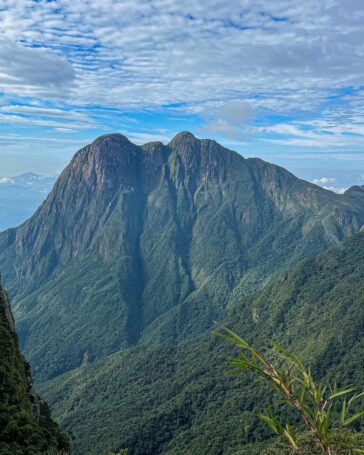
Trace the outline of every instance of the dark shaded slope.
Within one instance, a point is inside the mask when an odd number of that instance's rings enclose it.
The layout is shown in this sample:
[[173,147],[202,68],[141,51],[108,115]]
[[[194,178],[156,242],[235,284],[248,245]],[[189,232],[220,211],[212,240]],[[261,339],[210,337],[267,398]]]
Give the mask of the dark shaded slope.
[[[232,353],[231,348],[210,334],[185,345],[153,348],[147,347],[132,348],[111,356],[102,362],[82,368],[51,381],[44,386],[44,393],[65,428],[72,428],[76,435],[75,452],[97,454],[100,448],[116,449],[127,446],[132,454],[165,454],[176,455],[189,453],[205,455],[214,454],[259,454],[261,445],[257,442],[270,437],[270,433],[258,421],[257,416],[272,400],[273,392],[249,376],[231,377],[219,368]],[[300,355],[311,367],[316,378],[327,377],[332,382],[336,379],[339,385],[355,385],[359,390],[364,389],[364,337],[364,234],[359,234],[342,245],[279,274],[254,295],[243,299],[240,304],[231,309],[224,323],[259,347],[267,346],[272,338]]]
[[83,361],[100,359],[122,348],[139,343],[175,343],[197,336],[210,327],[213,320],[224,317],[226,305],[233,305],[238,298],[255,290],[273,273],[303,258],[317,253],[358,231],[364,222],[364,198],[338,195],[298,179],[283,169],[258,159],[246,159],[210,140],[198,140],[188,132],[182,132],[167,145],[151,143],[139,148],[119,134],[103,136],[78,152],[58,180],[51,194],[33,217],[19,228],[0,234],[0,268],[13,301],[22,347],[34,367],[35,376],[42,380],[79,366]]
[[68,451],[68,443],[66,439],[60,432],[58,427],[52,420],[46,403],[39,398],[32,388],[32,380],[29,366],[19,352],[18,341],[15,331],[14,324],[6,293],[0,286],[0,454],[5,455],[36,455],[51,450]]

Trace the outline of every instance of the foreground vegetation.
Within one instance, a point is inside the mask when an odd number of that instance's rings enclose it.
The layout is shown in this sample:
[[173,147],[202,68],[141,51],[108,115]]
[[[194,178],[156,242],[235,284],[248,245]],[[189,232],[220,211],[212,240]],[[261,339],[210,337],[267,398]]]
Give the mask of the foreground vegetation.
[[[275,434],[285,441],[294,453],[299,455],[310,448],[314,452],[329,455],[364,453],[364,445],[359,446],[360,437],[348,430],[348,426],[364,415],[364,411],[353,412],[356,402],[364,397],[364,392],[354,394],[354,388],[338,389],[336,383],[332,386],[317,384],[308,370],[304,366],[299,358],[274,342],[266,355],[259,351],[238,335],[225,327],[215,334],[234,344],[239,350],[239,357],[230,361],[233,373],[248,372],[260,377],[273,387],[283,399],[283,404],[293,409],[299,416],[301,422],[309,433],[309,437],[299,438],[297,429],[286,422],[285,424],[270,410],[264,414],[260,414],[260,419],[268,425]],[[339,409],[337,401],[341,401]]]

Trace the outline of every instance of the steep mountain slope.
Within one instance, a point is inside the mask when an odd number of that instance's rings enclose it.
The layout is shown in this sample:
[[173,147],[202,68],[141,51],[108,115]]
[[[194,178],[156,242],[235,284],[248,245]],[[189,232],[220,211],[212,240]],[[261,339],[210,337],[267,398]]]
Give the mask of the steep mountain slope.
[[[232,352],[231,347],[207,333],[190,343],[178,346],[150,347],[136,347],[127,349],[93,365],[82,367],[57,378],[44,385],[44,392],[64,428],[72,428],[75,434],[75,454],[96,454],[99,448],[106,447],[113,449],[128,447],[131,454],[201,454],[248,455],[261,453],[261,442],[271,435],[258,420],[257,416],[272,400],[274,392],[248,376],[237,377],[228,375],[220,367]],[[261,348],[268,345],[272,338],[300,355],[311,368],[316,379],[326,377],[332,382],[336,379],[339,385],[355,385],[359,390],[364,389],[364,333],[364,234],[359,234],[341,245],[315,258],[306,260],[287,271],[281,272],[255,294],[244,298],[241,303],[232,308],[224,323]]]
[[78,152],[58,180],[49,197],[30,220],[18,228],[0,234],[0,271],[12,297],[22,348],[32,364],[35,378],[44,380],[137,343],[165,343],[178,342],[197,336],[210,327],[213,320],[223,317],[226,308],[242,296],[256,289],[272,273],[304,257],[313,255],[344,238],[357,232],[364,222],[364,197],[338,195],[298,179],[283,169],[258,159],[246,159],[210,140],[198,140],[189,133],[182,132],[167,145],[152,143],[137,147],[120,134],[103,136]]
[[15,332],[14,323],[6,293],[0,286],[0,454],[5,455],[36,455],[51,450],[64,450],[68,452],[68,442],[62,435],[57,426],[52,420],[47,406],[32,389],[32,380],[29,366],[19,352],[17,336]]

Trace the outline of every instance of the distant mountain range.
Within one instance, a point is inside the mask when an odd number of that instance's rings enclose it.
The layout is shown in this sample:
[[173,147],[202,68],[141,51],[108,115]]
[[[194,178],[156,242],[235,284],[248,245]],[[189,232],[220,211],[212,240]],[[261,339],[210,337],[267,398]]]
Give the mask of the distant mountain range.
[[29,172],[13,177],[0,177],[0,232],[11,227],[15,227],[21,224],[30,217],[44,200],[50,191],[56,179],[56,176],[44,176]]
[[[131,398],[127,415],[122,408],[112,411],[113,421],[125,426],[123,432],[112,432],[112,438],[102,423],[107,409],[92,413],[89,425],[84,422],[76,428],[80,443],[75,442],[76,453],[96,453],[101,448],[90,435],[97,435],[102,426],[102,448],[132,447],[132,454],[186,453],[186,442],[173,440],[176,432],[193,430],[188,415],[201,412],[196,407],[175,410],[176,390],[163,384],[164,374],[172,375],[174,382],[187,373],[178,369],[172,356],[176,353],[180,362],[189,357],[188,364],[197,365],[204,350],[196,346],[216,321],[223,321],[235,308],[240,308],[246,318],[259,336],[264,327],[254,323],[265,318],[250,298],[277,273],[308,257],[312,257],[358,233],[364,222],[364,187],[352,187],[343,194],[337,194],[299,179],[284,169],[258,159],[246,159],[211,140],[199,140],[187,132],[181,132],[167,146],[157,141],[138,147],[120,134],[102,136],[78,152],[61,175],[46,200],[33,216],[21,226],[0,234],[0,271],[11,296],[22,348],[32,364],[35,377],[58,408],[64,425],[68,427],[78,419],[68,406],[82,414],[70,397],[72,384],[65,373],[75,371],[85,383],[95,378],[93,400],[102,400],[127,390]],[[164,408],[163,417],[173,420],[174,425],[152,448],[152,437],[158,424],[151,397],[149,436],[142,432],[143,407],[132,403],[133,390],[147,401],[155,383],[159,383],[161,401],[170,400],[172,418]],[[157,366],[150,365],[147,371],[138,366],[145,352],[150,352]],[[115,377],[115,385],[109,385],[98,365],[109,365],[108,377]],[[186,394],[199,387],[193,376],[186,383]],[[217,438],[214,443],[216,451],[191,453],[222,453],[223,439]],[[284,324],[283,313],[270,323],[278,329]],[[56,386],[56,397],[46,385],[51,379]],[[159,362],[165,352],[172,369]],[[113,362],[113,354],[120,355],[124,366]],[[288,310],[295,305],[294,295],[285,304]],[[246,443],[258,436],[254,433],[242,440]],[[136,446],[135,439],[144,441],[146,445]]]

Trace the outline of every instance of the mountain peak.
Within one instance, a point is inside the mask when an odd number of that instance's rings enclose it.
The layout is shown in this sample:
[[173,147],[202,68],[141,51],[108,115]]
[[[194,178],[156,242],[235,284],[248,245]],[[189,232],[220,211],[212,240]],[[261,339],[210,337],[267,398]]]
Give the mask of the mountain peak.
[[173,146],[177,146],[183,142],[184,143],[194,143],[198,141],[198,139],[191,133],[187,131],[182,131],[177,134],[174,137],[169,143],[168,145],[173,148]]
[[19,175],[12,177],[15,178],[28,178],[32,179],[41,177],[41,175],[30,171],[31,172],[26,172]]
[[102,135],[96,138],[92,143],[93,144],[97,144],[112,140],[117,142],[120,143],[131,143],[127,137],[119,133],[107,133],[109,134]]
[[74,168],[82,168],[82,171],[85,176],[95,174],[99,177],[107,172],[112,176],[118,169],[122,168],[126,169],[130,165],[130,161],[135,157],[138,147],[122,134],[116,133],[112,133],[101,136],[97,138],[90,144],[80,150],[75,156],[72,162]]
[[364,185],[356,185],[352,186],[345,191],[345,194],[351,194],[349,195],[356,193],[363,193],[364,191]]

